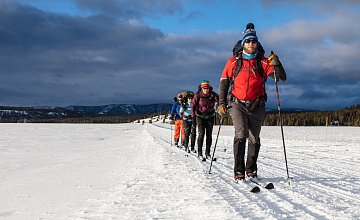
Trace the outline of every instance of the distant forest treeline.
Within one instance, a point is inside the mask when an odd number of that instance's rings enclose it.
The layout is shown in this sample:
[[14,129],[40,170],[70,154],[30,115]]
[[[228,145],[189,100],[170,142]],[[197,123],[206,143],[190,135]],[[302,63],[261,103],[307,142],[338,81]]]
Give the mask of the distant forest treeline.
[[[360,126],[360,104],[336,111],[310,112],[291,113],[285,112],[281,112],[281,116],[284,126],[323,126],[327,125],[344,126]],[[160,117],[160,115],[168,115],[168,112],[161,112],[161,113],[119,116],[93,116],[66,118],[33,119],[16,120],[12,119],[2,119],[1,122],[6,123],[22,122],[33,123],[101,123],[105,124],[110,123],[119,123],[142,122],[144,118],[151,118],[153,122],[159,120],[164,121],[164,116]],[[279,125],[279,116],[278,112],[267,113],[267,115],[263,125],[268,126],[274,126]],[[233,125],[230,116],[224,120],[224,125]],[[216,124],[219,124],[220,119],[217,114],[216,120]],[[148,123],[148,119],[143,122]]]
[[154,114],[146,114],[142,115],[134,115],[128,116],[130,115],[122,116],[94,116],[92,117],[88,116],[84,117],[66,118],[60,118],[38,119],[24,119],[20,120],[8,119],[2,119],[1,122],[6,123],[18,123],[16,122],[25,123],[96,123],[100,124],[121,123],[130,123],[135,121],[140,123],[140,120],[145,118],[149,118],[154,116]]
[[[283,121],[283,126],[324,126],[328,125],[341,126],[360,126],[360,104],[337,111],[333,111],[311,112],[291,113],[281,112],[281,117]],[[263,125],[268,126],[273,126],[280,125],[279,116],[278,112],[274,112],[272,113],[267,113],[267,115]],[[224,124],[228,125],[232,124],[231,117],[224,120]],[[217,119],[218,124],[219,119]]]

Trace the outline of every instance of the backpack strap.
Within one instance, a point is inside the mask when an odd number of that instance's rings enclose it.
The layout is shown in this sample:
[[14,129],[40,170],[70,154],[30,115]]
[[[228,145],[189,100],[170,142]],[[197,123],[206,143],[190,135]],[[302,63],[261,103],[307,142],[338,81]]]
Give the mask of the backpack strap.
[[233,73],[233,77],[229,80],[229,84],[228,95],[232,96],[232,95],[231,91],[232,93],[233,86],[235,79],[240,71],[242,67],[242,51],[238,53],[238,56],[236,56],[236,65],[235,69]]
[[262,67],[262,63],[261,65],[263,54],[258,54],[256,57],[256,67],[260,75],[264,78],[264,69]]
[[[242,62],[243,58],[242,57],[242,53],[240,53],[239,56],[236,57],[236,68],[235,68],[232,80],[233,82],[239,73],[242,67]],[[263,53],[259,53],[256,57],[256,67],[258,71],[258,72],[263,78],[264,80],[264,70],[261,65]]]
[[261,53],[257,55],[256,60],[256,67],[259,73],[262,77],[263,85],[264,92],[264,96],[265,102],[267,101],[266,86],[265,87],[266,80],[264,76],[264,70],[261,63],[262,61],[263,53]]
[[[239,52],[237,57],[236,58],[236,66],[233,73],[233,76],[230,80],[229,88],[228,92],[230,96],[231,94],[232,90],[235,79],[238,75],[242,67],[242,60],[243,60],[242,56],[242,52],[243,51]],[[258,53],[256,57],[256,67],[258,71],[258,72],[262,77],[264,93],[265,98],[266,96],[266,90],[265,85],[266,81],[264,75],[264,70],[261,63],[262,61],[263,53]]]

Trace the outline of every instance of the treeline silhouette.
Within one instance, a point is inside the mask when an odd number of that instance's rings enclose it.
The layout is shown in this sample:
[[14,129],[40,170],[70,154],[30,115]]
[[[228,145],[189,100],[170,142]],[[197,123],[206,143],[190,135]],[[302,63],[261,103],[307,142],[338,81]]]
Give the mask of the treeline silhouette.
[[[328,125],[339,126],[360,126],[360,104],[358,104],[341,110],[335,111],[303,112],[295,113],[281,112],[281,116],[284,126],[324,126]],[[162,112],[158,113],[137,115],[107,116],[87,116],[79,117],[59,118],[37,119],[8,119],[2,118],[1,123],[15,123],[19,122],[34,123],[100,123],[104,124],[115,123],[129,123],[133,122],[142,123],[143,119],[151,118],[151,120],[143,120],[147,123],[160,120],[164,122],[165,114],[168,118],[168,112]],[[273,112],[267,113],[266,118],[263,125],[268,126],[275,126],[280,125],[279,114],[275,111]],[[231,117],[224,118],[224,125],[232,125]],[[217,114],[215,123],[219,125],[220,118]]]
[[[324,126],[328,125],[337,126],[360,126],[360,104],[358,104],[341,110],[335,111],[306,112],[294,113],[281,112],[281,116],[284,126]],[[267,114],[263,125],[268,126],[275,126],[280,125],[279,115],[278,112],[272,112]],[[224,125],[232,125],[231,117],[227,117],[224,121]],[[220,119],[217,116],[216,123],[218,124]]]

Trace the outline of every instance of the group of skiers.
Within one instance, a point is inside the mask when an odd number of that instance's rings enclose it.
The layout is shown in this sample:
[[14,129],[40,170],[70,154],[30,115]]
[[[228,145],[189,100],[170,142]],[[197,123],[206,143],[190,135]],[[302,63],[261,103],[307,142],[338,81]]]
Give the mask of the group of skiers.
[[[235,46],[233,50],[233,56],[228,59],[220,78],[219,95],[215,93],[208,80],[203,80],[199,86],[198,90],[195,94],[190,91],[178,94],[170,112],[170,119],[174,120],[175,126],[174,139],[175,145],[179,146],[179,139],[187,151],[196,153],[195,147],[196,129],[198,129],[197,135],[198,157],[204,160],[211,157],[210,152],[212,141],[212,132],[214,123],[214,119],[216,112],[222,117],[226,117],[230,113],[235,129],[235,133],[233,145],[234,161],[234,176],[235,180],[241,180],[245,179],[245,174],[249,177],[256,177],[258,173],[257,164],[257,160],[260,149],[260,136],[261,126],[265,118],[265,103],[267,99],[265,87],[265,82],[269,76],[278,81],[285,81],[287,77],[284,69],[277,55],[272,52],[269,57],[265,57],[265,52],[259,41],[253,23],[249,23],[243,33],[243,37]],[[206,142],[205,157],[203,157],[202,150],[205,135],[206,133]],[[246,140],[248,146],[246,162],[245,157]],[[191,137],[190,150],[188,145]]]
[[[175,128],[174,137],[175,145],[179,147],[180,133],[182,133],[181,139],[181,143],[185,148],[186,151],[196,153],[195,147],[196,131],[196,127],[198,131],[197,143],[198,147],[198,157],[206,161],[206,158],[210,158],[210,149],[212,142],[212,133],[216,111],[215,112],[216,106],[219,101],[219,96],[215,93],[208,80],[203,80],[198,87],[198,91],[195,95],[193,92],[189,91],[178,94],[170,112],[170,119],[174,120]],[[205,158],[203,155],[202,149],[205,136],[206,134],[206,143]],[[189,150],[189,141],[191,137],[191,144]]]

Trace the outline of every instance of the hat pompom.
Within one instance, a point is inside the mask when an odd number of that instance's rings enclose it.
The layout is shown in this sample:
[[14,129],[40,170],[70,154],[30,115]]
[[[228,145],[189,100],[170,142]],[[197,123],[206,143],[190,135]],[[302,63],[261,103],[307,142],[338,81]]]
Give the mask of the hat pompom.
[[248,29],[255,29],[254,24],[252,23],[248,23],[246,27],[246,31]]

